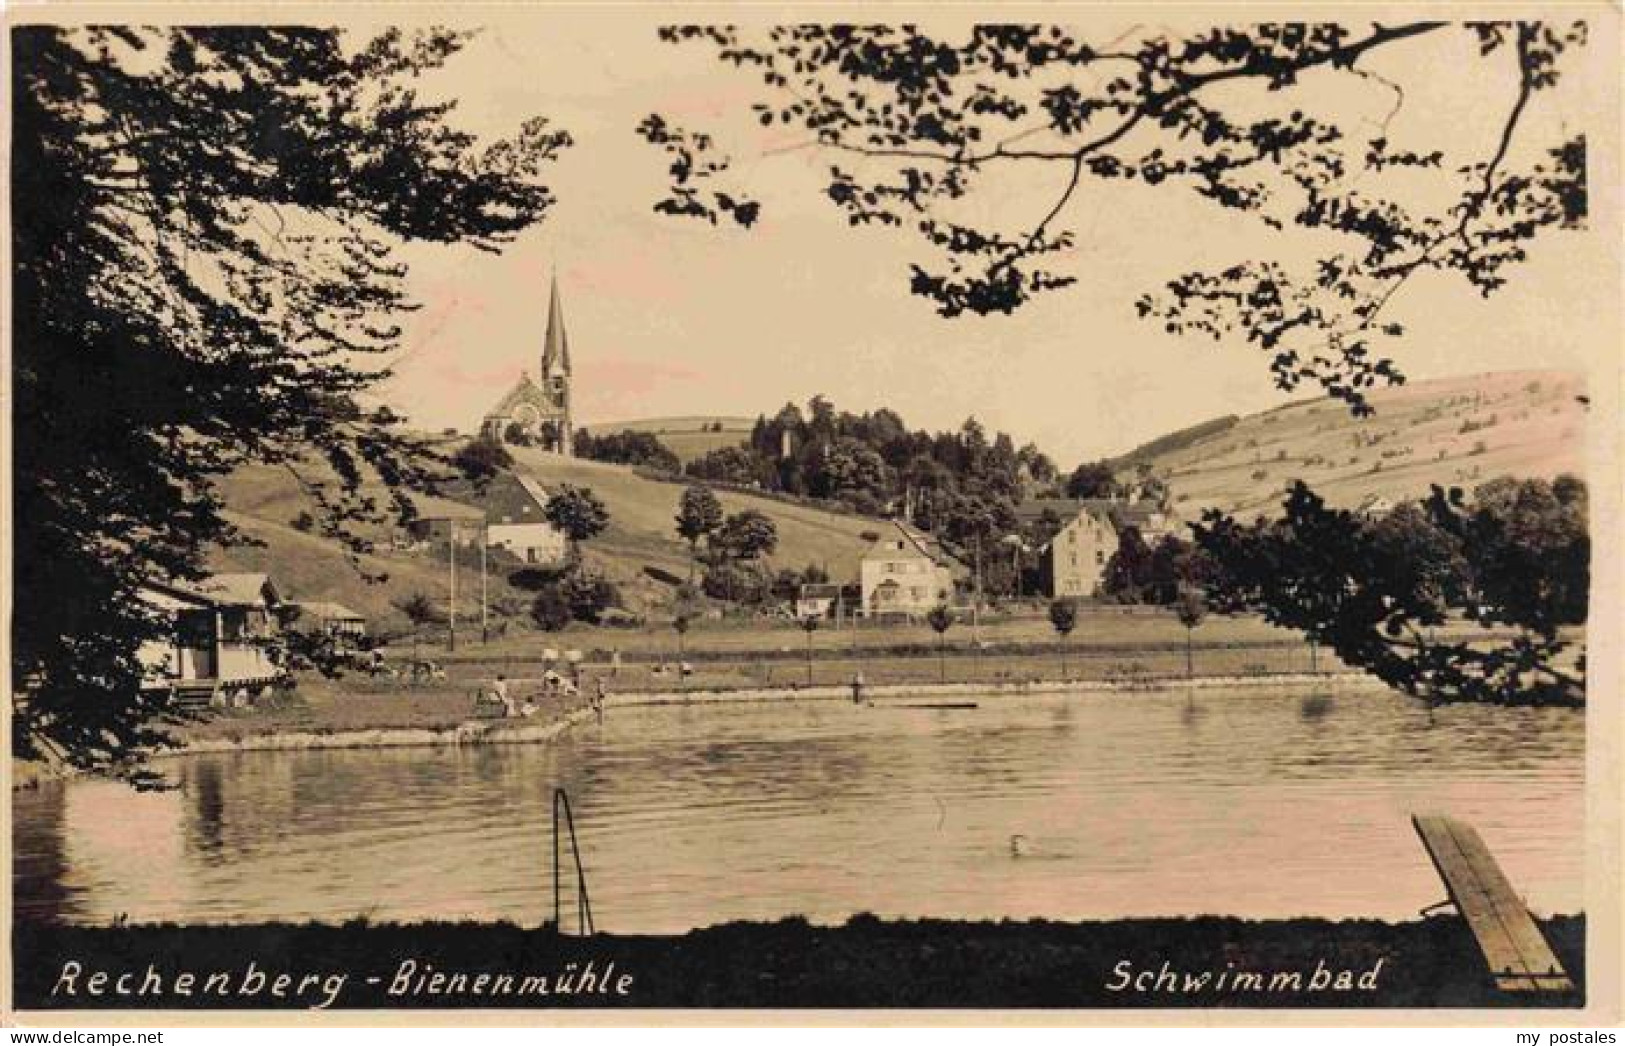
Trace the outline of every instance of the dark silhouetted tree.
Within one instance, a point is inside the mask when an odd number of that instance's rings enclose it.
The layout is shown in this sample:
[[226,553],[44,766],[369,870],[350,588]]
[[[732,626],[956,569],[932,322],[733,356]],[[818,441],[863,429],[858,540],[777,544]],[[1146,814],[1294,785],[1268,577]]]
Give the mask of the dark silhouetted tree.
[[602,532],[608,524],[609,514],[604,504],[590,489],[564,484],[549,498],[544,510],[547,519],[564,534],[569,543],[571,561],[580,561],[580,543],[589,540]]
[[946,642],[946,634],[954,622],[954,616],[951,610],[945,605],[938,605],[929,612],[926,617],[927,622],[937,635],[938,639],[939,661],[939,680],[946,682],[946,664],[945,660]]
[[[319,529],[354,553],[368,549],[367,528],[412,515],[409,487],[430,485],[443,467],[381,413],[362,410],[355,397],[388,373],[384,355],[399,349],[399,315],[409,307],[401,242],[463,243],[494,252],[541,219],[554,200],[540,176],[569,139],[534,117],[506,140],[482,142],[449,123],[452,105],[420,99],[413,81],[453,59],[467,33],[387,30],[371,41],[301,26],[158,28],[21,26],[10,32],[15,479],[13,685],[29,696],[14,710],[13,753],[26,758],[54,754],[78,769],[118,772],[148,784],[142,755],[162,743],[175,713],[163,691],[144,688],[137,648],[170,626],[140,598],[144,578],[197,579],[208,547],[244,539],[223,514],[217,479],[250,461],[287,468],[324,518]],[[387,498],[363,487],[370,477],[390,488]]]
[[[1587,215],[1586,136],[1538,98],[1558,91],[1586,38],[1585,23],[1415,20],[1370,24],[1350,13],[1346,22],[1284,22],[1169,29],[1152,21],[1087,40],[1059,24],[984,24],[937,34],[909,24],[732,26],[678,25],[660,31],[665,41],[697,44],[759,83],[754,112],[778,151],[823,158],[823,193],[853,227],[889,226],[916,236],[928,259],[910,266],[907,286],[945,315],[1011,313],[1034,297],[1077,281],[1068,211],[1084,184],[1131,183],[1195,196],[1271,231],[1310,231],[1319,250],[1261,258],[1255,251],[1215,269],[1173,276],[1161,293],[1139,299],[1138,312],[1173,332],[1233,339],[1263,352],[1277,386],[1286,391],[1308,382],[1364,411],[1367,388],[1403,377],[1385,352],[1402,331],[1384,312],[1401,289],[1419,274],[1457,275],[1483,295],[1502,287],[1537,235],[1582,225]],[[741,196],[724,192],[729,163],[705,135],[650,118],[644,136],[669,150],[674,136],[691,148],[658,209],[717,221],[718,213],[741,215]],[[1416,84],[1441,75],[1479,77],[1484,84],[1452,156],[1406,123]],[[999,205],[1013,181],[1049,169],[1056,187],[1050,206],[1018,215]]]
[[770,517],[755,509],[748,509],[727,516],[710,541],[720,555],[733,560],[750,562],[772,554],[777,546],[778,538],[776,525]]
[[678,535],[689,543],[691,551],[689,581],[693,581],[694,565],[698,558],[699,542],[713,534],[722,523],[723,513],[721,504],[713,491],[702,485],[693,485],[684,490],[679,502],[679,509],[674,521]]
[[[1584,485],[1567,478],[1559,483],[1531,480],[1488,483],[1469,500],[1460,490],[1435,489],[1423,508],[1399,509],[1377,521],[1329,507],[1301,481],[1288,492],[1281,519],[1242,524],[1213,510],[1194,528],[1198,545],[1209,555],[1213,570],[1207,591],[1209,605],[1223,612],[1254,611],[1273,624],[1302,631],[1314,642],[1331,647],[1342,660],[1406,692],[1434,700],[1526,704],[1575,704],[1584,700],[1584,654],[1571,658],[1573,639],[1563,630],[1585,623],[1589,556]],[[1449,638],[1434,633],[1452,615],[1514,632],[1508,636]]]
[[1063,679],[1067,678],[1069,674],[1066,657],[1067,649],[1067,639],[1076,627],[1078,610],[1074,599],[1055,599],[1050,605],[1048,612],[1049,620],[1061,641],[1062,657]]

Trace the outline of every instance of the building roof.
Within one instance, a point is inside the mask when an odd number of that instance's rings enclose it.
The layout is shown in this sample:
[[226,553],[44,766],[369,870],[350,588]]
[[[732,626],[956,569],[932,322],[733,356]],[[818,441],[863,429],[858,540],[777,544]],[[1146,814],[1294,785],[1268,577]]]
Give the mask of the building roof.
[[189,585],[194,591],[220,605],[239,606],[256,606],[281,602],[277,591],[268,574],[254,572],[214,574],[203,580]]
[[314,601],[293,603],[302,613],[316,620],[327,621],[365,621],[364,615],[338,603]]
[[[863,559],[894,558],[904,556],[925,558],[952,571],[963,571],[963,565],[945,551],[934,537],[901,520],[892,520],[888,523],[891,529],[880,534],[865,551]],[[900,549],[896,547],[899,543],[904,547]]]
[[1098,517],[1109,519],[1114,511],[1123,507],[1123,502],[1105,499],[1036,498],[1019,502],[1014,509],[1018,522],[1027,523],[1040,519],[1046,511],[1052,512],[1063,521],[1075,518],[1079,512],[1087,511]]
[[513,477],[518,484],[535,503],[539,509],[545,510],[551,495],[544,485],[533,477],[526,474],[514,472]]
[[454,520],[462,521],[481,520],[485,518],[485,510],[445,498],[413,494],[413,500],[416,511],[415,521],[431,521]]

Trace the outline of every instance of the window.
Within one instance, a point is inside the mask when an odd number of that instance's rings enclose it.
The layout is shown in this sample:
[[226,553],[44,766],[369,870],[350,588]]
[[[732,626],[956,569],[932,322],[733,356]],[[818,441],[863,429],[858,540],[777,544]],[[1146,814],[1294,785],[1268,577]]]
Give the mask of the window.
[[1097,549],[1095,554],[1096,564],[1099,565],[1103,565],[1106,561],[1105,550]]

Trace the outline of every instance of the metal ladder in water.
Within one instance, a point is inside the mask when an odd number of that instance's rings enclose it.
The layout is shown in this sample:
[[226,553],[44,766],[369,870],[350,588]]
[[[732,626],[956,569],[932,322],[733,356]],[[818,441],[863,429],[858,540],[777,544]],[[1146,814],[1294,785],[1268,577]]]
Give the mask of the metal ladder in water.
[[564,930],[562,919],[562,847],[561,822],[568,831],[570,854],[575,868],[577,936],[592,936],[595,929],[584,868],[581,859],[573,817],[568,796],[564,789],[556,788],[553,795],[552,814],[553,854],[553,919],[555,932],[562,934]]

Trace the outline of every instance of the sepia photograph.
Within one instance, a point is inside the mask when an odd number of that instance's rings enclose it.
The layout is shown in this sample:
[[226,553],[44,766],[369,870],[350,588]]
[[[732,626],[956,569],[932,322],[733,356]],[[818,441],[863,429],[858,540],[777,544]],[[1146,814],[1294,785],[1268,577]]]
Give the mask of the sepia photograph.
[[1343,1022],[1617,1025],[1620,1018],[1620,32],[1617,6],[774,5],[44,5],[8,11],[5,497],[9,892],[8,1024],[246,1018],[647,1023],[724,1010],[746,1023],[908,1021],[1189,1023],[1293,1010]]

